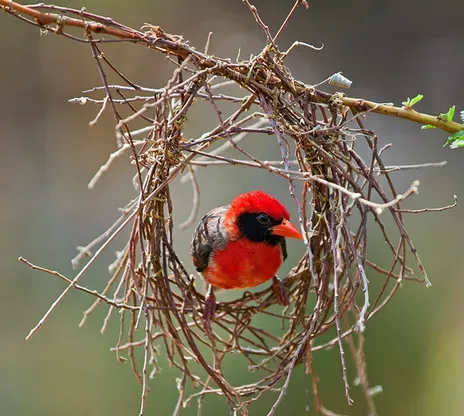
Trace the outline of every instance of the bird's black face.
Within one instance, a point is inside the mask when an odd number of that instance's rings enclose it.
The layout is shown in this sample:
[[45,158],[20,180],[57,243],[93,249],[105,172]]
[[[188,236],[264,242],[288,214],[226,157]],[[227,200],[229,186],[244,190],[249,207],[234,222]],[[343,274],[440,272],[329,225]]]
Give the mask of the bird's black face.
[[286,240],[282,236],[276,235],[272,233],[271,227],[282,223],[283,220],[277,221],[264,213],[241,213],[237,219],[237,225],[241,234],[252,242],[264,242],[270,245],[276,245]]

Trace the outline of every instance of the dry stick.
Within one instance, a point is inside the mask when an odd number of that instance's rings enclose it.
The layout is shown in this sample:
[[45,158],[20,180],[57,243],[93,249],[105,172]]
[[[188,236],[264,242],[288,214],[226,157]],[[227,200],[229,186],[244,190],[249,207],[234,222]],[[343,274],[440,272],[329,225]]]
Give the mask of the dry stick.
[[[186,80],[181,83],[176,84],[170,91],[167,87],[163,92],[162,95],[163,96],[156,101],[152,103],[145,103],[140,110],[133,114],[120,121],[116,126],[116,130],[120,130],[121,126],[135,120],[150,108],[156,107],[161,104],[165,103],[167,96],[173,91],[177,90],[195,80],[203,76],[211,73],[215,68],[215,67],[211,68],[207,68],[203,70],[196,73]],[[186,59],[184,62],[186,64],[189,62]],[[183,67],[177,69],[183,69]]]
[[[137,210],[139,213],[136,223],[134,222],[133,232],[129,240],[131,243],[135,252],[136,248],[136,241],[135,237],[138,232],[141,257],[142,258],[141,263],[144,268],[143,272],[145,276],[145,283],[143,289],[143,294],[136,281],[135,284],[135,290],[141,301],[140,308],[135,327],[135,331],[138,329],[140,320],[143,312],[147,321],[148,318],[148,311],[146,303],[146,297],[148,286],[149,277],[146,268],[147,262],[146,253],[143,242],[144,238],[144,232],[143,223],[145,219],[142,202],[144,198],[145,189],[149,186],[153,178],[153,175],[156,169],[155,165],[153,165],[145,177],[145,179],[141,184]],[[135,254],[131,260],[132,269],[135,265],[136,256],[135,258]],[[136,278],[136,273],[133,269],[134,281]],[[140,178],[142,174],[139,172]]]
[[[128,284],[127,283],[128,266],[127,261],[124,266],[124,272],[115,290],[113,295],[113,299],[117,299],[120,291],[124,283]],[[108,324],[114,309],[111,305],[103,321],[103,324],[99,332],[103,335],[105,332]],[[93,311],[94,307],[99,306],[95,303],[84,313],[84,317],[80,324],[84,324],[87,318],[86,313],[89,312],[89,313]],[[124,302],[129,302],[128,297],[124,297]],[[117,278],[117,275],[114,276],[114,282]],[[127,257],[129,258],[129,251],[128,249]],[[137,311],[141,310],[137,307]]]
[[96,245],[102,241],[109,236],[112,231],[117,227],[124,218],[125,214],[123,214],[103,233],[97,237],[84,247],[78,245],[77,249],[79,252],[71,261],[74,270],[78,267],[80,260],[84,257],[90,257],[92,254],[90,250]]
[[352,252],[358,271],[361,276],[363,285],[364,299],[364,303],[362,308],[359,314],[359,318],[356,324],[360,332],[364,332],[365,328],[365,316],[370,305],[369,296],[368,284],[369,284],[364,268],[362,264],[355,246],[352,240],[350,231],[345,223],[343,226],[345,229],[345,235]]
[[[107,79],[106,73],[104,71],[100,60],[103,55],[95,43],[90,43],[93,59],[95,59],[98,70],[105,89],[106,95],[111,103],[114,118],[117,125],[116,133],[118,133],[122,127],[126,128],[128,135],[127,140],[133,153],[137,170],[136,177],[137,177],[140,190],[140,196],[139,201],[143,200],[144,195],[143,192],[142,175],[140,166],[136,151],[129,129],[125,123],[121,123],[121,117],[116,108]],[[139,315],[143,311],[148,315],[145,305],[141,305],[139,309]],[[106,319],[102,330],[103,332],[111,314],[111,307]],[[91,40],[92,40],[91,32],[86,29],[86,37]],[[116,69],[105,59],[105,62],[114,70]],[[121,76],[120,72],[116,70],[116,73]],[[119,140],[120,136],[121,135],[116,134]],[[148,173],[147,178],[151,175]],[[122,143],[118,143],[118,145],[122,145]],[[138,207],[136,211],[140,210]],[[140,201],[139,206],[140,208]]]
[[268,27],[263,21],[260,17],[255,6],[251,4],[248,0],[242,0],[242,1],[249,9],[252,13],[255,18],[255,19],[258,24],[263,30],[266,35],[267,39],[268,42],[273,46],[275,50],[278,50],[278,48],[274,41],[273,37],[270,32]]
[[[199,361],[198,362],[207,372],[214,380],[228,400],[231,405],[235,405],[234,404],[232,397],[235,396],[241,405],[241,398],[224,378],[220,378],[216,370],[210,367],[199,350],[193,338],[191,333],[187,331],[187,323],[184,315],[179,313],[178,309],[174,308],[172,310],[175,315],[177,320],[181,323],[181,331],[191,348],[195,358]],[[168,294],[168,299],[173,305],[172,295],[169,291]]]
[[[401,234],[405,238],[412,253],[416,260],[418,266],[420,270],[424,277],[425,281],[426,287],[430,287],[431,283],[428,278],[427,273],[419,256],[416,249],[409,236],[401,220],[398,216],[393,207],[389,207],[390,211],[395,222],[400,230]],[[367,169],[364,163],[360,157],[353,151],[350,151],[351,154],[358,164],[364,173],[366,173]],[[380,186],[375,180],[373,185],[377,193],[385,200],[387,199],[385,193]]]
[[205,46],[204,53],[205,55],[208,54],[209,50],[210,43],[213,32],[209,32],[208,35],[207,40]]
[[[313,309],[310,321],[304,334],[302,338],[298,343],[298,347],[296,349],[293,354],[294,354],[287,371],[288,372],[283,386],[276,401],[271,408],[267,415],[268,416],[273,416],[276,410],[283,398],[287,391],[290,381],[293,370],[299,358],[303,348],[309,340],[313,332],[318,319],[318,315],[321,309],[322,303],[322,298],[323,297],[319,296]],[[321,280],[320,285],[320,289],[323,283]]]
[[[124,303],[116,302],[99,293],[98,291],[89,289],[85,287],[79,285],[75,285],[76,289],[84,292],[98,298],[99,301],[103,301],[108,304],[118,309],[138,310],[139,308],[134,306],[128,305]],[[34,270],[38,270],[58,277],[69,284],[71,283],[71,280],[66,277],[58,272],[47,269],[33,264],[23,257],[19,257],[18,260],[24,263],[30,267]]]
[[[158,221],[159,231],[162,235],[161,240],[168,252],[164,248],[162,255],[162,269],[165,277],[168,273],[168,261],[175,262],[174,273],[175,278],[178,283],[182,283],[182,279],[178,275],[178,266],[185,275],[185,271],[177,258],[173,252],[172,244],[173,244],[173,223],[169,221],[168,230],[166,230],[166,222],[163,223],[163,228]],[[168,326],[169,334],[172,338],[172,345],[173,349],[176,348],[178,355],[183,363],[179,367],[183,373],[188,375],[195,385],[196,381],[190,372],[187,359],[182,351],[184,347],[173,322],[170,318],[170,314],[166,311],[165,316]],[[178,299],[170,290],[170,284],[165,278],[160,286],[167,289],[167,298],[172,301]],[[166,191],[166,199],[163,204],[167,204],[168,215],[172,215],[173,209],[168,188]],[[181,288],[183,298],[189,299],[185,295],[187,288]],[[157,248],[153,246],[152,253],[157,252]],[[179,310],[179,302],[175,306],[176,310]],[[168,357],[170,358],[170,352],[168,349]],[[170,260],[168,260],[168,256],[172,256]],[[180,392],[181,397],[184,393]],[[181,304],[184,305],[184,299]],[[209,349],[212,346],[207,345]],[[182,309],[180,309],[182,314],[183,314]],[[184,325],[184,322],[180,324]]]
[[[59,305],[71,290],[80,280],[96,260],[106,248],[126,226],[137,214],[139,210],[135,209],[117,229],[103,244],[90,260],[76,276],[69,285],[53,303],[35,327],[30,331],[25,340],[29,340],[45,322]],[[191,154],[184,159],[177,167],[173,169],[170,176],[165,180],[149,195],[142,202],[142,206],[149,201],[165,188],[195,155],[196,154]]]
[[[111,19],[105,18],[85,11],[54,6],[54,9],[78,15],[81,19],[76,19],[61,15],[45,12],[7,0],[0,0],[0,6],[7,12],[19,18],[18,12],[31,17],[36,20],[26,20],[30,23],[60,35],[66,35],[62,29],[67,26],[76,27],[90,31],[97,34],[107,34],[153,48],[163,53],[184,57],[193,55],[203,67],[211,68],[221,61],[221,65],[213,71],[233,80],[245,79],[249,69],[243,69],[243,65],[233,65],[224,60],[206,55],[181,42],[178,37],[168,34],[159,28],[158,36],[149,35],[118,23]],[[343,104],[357,112],[373,112],[389,116],[402,118],[422,124],[429,124],[450,133],[456,133],[464,128],[461,124],[451,121],[444,121],[437,116],[427,115],[405,107],[397,107],[376,103],[362,99],[342,97]],[[313,102],[320,103],[327,103],[334,95],[316,90],[295,81],[295,87],[292,93],[296,96],[310,88]],[[109,40],[83,40],[89,43],[102,42],[109,42]],[[248,1],[242,0],[252,10],[257,11]],[[83,21],[82,17],[92,19],[95,21]],[[255,85],[254,80],[247,80],[251,85]],[[58,28],[52,28],[49,24],[56,24]],[[228,68],[223,64],[228,64],[233,70]],[[262,84],[261,89],[266,90]],[[270,38],[272,42],[272,37],[269,32]]]
[[[142,311],[143,311],[145,319],[145,334],[144,355],[142,371],[142,390],[139,416],[143,416],[145,410],[148,391],[148,381],[147,377],[149,358],[150,345],[151,323],[152,323],[146,300],[149,281],[149,276],[145,270],[145,282],[143,292],[143,294],[139,293],[138,284],[135,285],[140,300],[141,299],[138,317],[134,327],[136,331],[138,329],[139,321]],[[144,231],[142,222],[145,220],[144,216],[142,203],[144,199],[144,193],[146,188],[148,188],[152,180],[155,169],[154,165],[147,174],[144,183],[141,183],[140,194],[140,198],[137,210],[139,213],[138,221],[137,222],[140,248],[142,260],[142,265],[148,266],[146,252],[143,245],[143,241]],[[141,174],[139,170],[139,174],[141,178]]]
[[[117,279],[121,272],[125,267],[128,256],[128,244],[124,251],[124,257],[120,262],[117,268],[107,283],[101,294],[106,295]],[[84,311],[83,316],[79,324],[79,327],[83,327],[85,324],[88,318],[95,309],[100,305],[101,302],[98,298],[89,308]],[[117,296],[112,297],[115,299]]]
[[[60,14],[46,13],[36,10],[30,6],[24,6],[10,0],[0,0],[0,4],[5,11],[16,15],[17,12],[27,15],[35,19],[32,23],[38,26],[46,26],[46,29],[64,36],[63,27],[67,26],[76,27],[84,29],[87,26],[89,30],[95,33],[106,33],[110,35],[122,38],[136,40],[137,36],[124,29],[110,27],[101,23],[87,22],[80,19],[69,18]],[[64,8],[60,11],[70,11],[78,15],[82,14],[78,10],[74,10],[69,8]],[[52,24],[57,24],[56,28],[47,27]],[[90,15],[86,12],[82,12],[83,15]],[[47,8],[44,4],[43,8]],[[55,5],[54,8],[59,9]]]
[[[126,97],[121,91],[117,90],[116,91],[117,94],[122,97],[122,100],[117,100],[113,99],[114,104],[115,103],[119,103],[119,101],[121,101],[128,106],[133,113],[134,113],[138,111],[134,105],[132,105],[131,100],[126,98]],[[144,115],[139,116],[144,120],[152,124],[156,123],[155,122],[154,120]],[[130,132],[126,135],[130,136]]]
[[339,296],[339,267],[338,262],[339,256],[338,254],[340,250],[339,246],[339,242],[341,238],[341,229],[345,221],[342,215],[337,225],[334,212],[331,209],[330,214],[330,233],[331,247],[333,255],[333,267],[334,289],[334,307],[337,336],[342,367],[342,375],[344,383],[345,393],[348,405],[352,405],[353,401],[350,395],[350,388],[347,376],[347,371],[342,339],[341,337],[342,333],[340,323]]
[[[388,297],[384,301],[381,305],[377,306],[377,304],[385,289],[390,279],[387,277],[381,290],[381,292],[372,307],[372,310],[368,314],[368,319],[372,318],[378,312],[386,305],[393,295],[393,293],[397,290],[401,283],[401,279],[397,278],[395,285]],[[338,336],[330,341],[324,344],[319,345],[313,348],[313,351],[332,348],[338,341]],[[399,248],[395,252],[395,256],[394,261],[390,269],[389,276],[393,275],[393,271],[396,264],[399,258],[399,252],[401,248],[405,246],[404,240],[401,240]],[[360,330],[357,325],[353,325],[350,329],[346,331],[342,334],[342,338],[349,336],[352,332]]]
[[[395,258],[394,256],[393,262],[388,273],[387,278],[382,286],[378,295],[373,305],[371,310],[368,315],[369,318],[375,310],[377,305],[384,293],[386,289],[389,282],[389,277],[392,275],[397,263],[400,258],[400,251],[403,250],[404,252],[405,244],[405,239],[401,238],[399,243],[398,248],[395,253]],[[396,291],[396,287],[400,286],[404,277],[403,271],[401,271],[399,276],[396,280],[395,285],[392,291]]]
[[133,82],[123,74],[108,60],[104,54],[101,54],[100,58],[104,60],[104,61],[113,71],[115,73],[124,81],[135,90],[141,90],[141,86],[138,85]]
[[140,141],[135,141],[131,144],[127,143],[124,143],[121,148],[116,151],[111,153],[106,163],[101,166],[95,174],[88,184],[88,189],[93,189],[98,181],[116,159],[120,157],[128,150],[133,148],[133,146],[144,145],[146,142],[142,140]]
[[[303,46],[314,50],[319,51],[323,49],[323,45],[319,47],[303,42],[299,41],[295,41],[288,49],[288,50],[281,55],[280,60],[283,61],[296,47]],[[315,129],[311,129],[310,131],[305,133],[315,132],[316,130]]]
[[353,338],[351,334],[347,337],[347,341],[351,351],[355,364],[357,372],[357,377],[358,381],[361,386],[369,411],[369,416],[376,416],[377,414],[375,403],[373,399],[372,394],[370,394],[369,384],[367,376],[366,364],[366,360],[364,352],[364,334],[360,332],[357,333],[358,341],[358,348],[355,347]]
[[194,171],[190,163],[188,167],[191,178],[193,193],[192,208],[190,213],[188,217],[184,222],[179,225],[179,228],[183,230],[187,228],[192,225],[196,218],[198,214],[199,208],[200,190],[198,182]]
[[456,207],[458,203],[458,199],[456,195],[453,195],[454,201],[454,203],[452,204],[441,207],[435,208],[414,209],[397,209],[395,210],[396,212],[409,213],[415,214],[427,212],[439,212],[447,210]]
[[[148,97],[144,97],[147,98],[154,99],[156,94],[164,93],[164,88],[151,88],[139,86],[137,89],[131,86],[120,85],[116,84],[110,84],[107,86],[111,89],[126,91],[136,91],[147,92],[155,94],[155,95]],[[83,91],[81,92],[86,93],[104,90],[106,86],[98,86]],[[75,98],[68,100],[71,102],[79,102],[82,98],[86,100],[92,100],[87,97],[82,97],[80,98]]]
[[[146,334],[145,338],[144,351],[145,351],[143,363],[142,374],[142,390],[140,407],[139,416],[143,416],[146,405],[146,400],[148,392],[148,385],[147,374],[149,350],[150,341],[149,337],[151,325],[150,315],[147,310],[145,314],[145,334]],[[139,309],[142,310],[142,304]]]
[[[314,282],[315,286],[318,286],[318,278],[313,269],[313,255],[308,237],[305,231],[304,216],[301,203],[295,194],[295,187],[292,180],[289,177],[289,192],[294,201],[297,208],[300,227],[303,232],[303,236],[309,258],[310,272]],[[276,122],[272,117],[272,114],[268,104],[264,96],[260,93],[259,99],[269,118],[269,121],[275,133],[281,153],[282,159],[284,161],[285,171],[290,171],[290,165],[288,157],[288,153],[284,146],[281,134]]]
[[[142,181],[141,170],[137,156],[137,154],[129,129],[125,123],[121,123],[121,118],[122,118],[116,108],[107,79],[106,73],[104,71],[102,65],[100,61],[102,54],[100,50],[96,44],[92,43],[90,45],[92,51],[92,55],[95,60],[101,79],[104,85],[106,94],[109,99],[113,113],[114,118],[117,125],[116,132],[117,139],[119,140],[118,132],[124,127],[126,128],[128,136],[126,138],[131,147],[133,154],[137,170],[137,176],[139,183],[140,189],[142,189]],[[86,37],[92,40],[92,36],[91,32],[86,29]],[[122,75],[118,71],[117,72],[118,75]],[[118,143],[118,145],[122,146],[122,143]],[[108,62],[107,60],[104,61]]]
[[[232,147],[231,141],[225,141],[222,145],[208,153],[209,154],[218,155],[224,152]],[[237,144],[245,138],[249,134],[249,130],[239,133],[233,138],[233,142]],[[249,129],[258,129],[266,124],[267,124],[267,120],[261,119],[255,123],[250,126]],[[252,114],[251,116],[247,117],[243,120],[241,120],[228,128],[230,129],[236,126],[240,126],[241,125],[250,119],[254,117]],[[189,174],[187,174],[181,178],[181,183],[184,183],[188,181],[190,177]],[[200,140],[210,137],[212,140],[212,134],[208,133],[201,136]],[[201,162],[201,159],[198,161]],[[222,133],[226,133],[225,131]]]
[[103,113],[106,107],[109,97],[107,96],[104,97],[102,105],[101,107],[95,118],[91,121],[89,123],[89,127],[91,127],[95,125],[98,121]]
[[[117,345],[120,345],[122,341],[123,337],[123,333],[125,325],[125,313],[121,313],[119,329],[119,333],[116,346]],[[126,363],[127,361],[127,359],[119,354],[119,351],[116,352],[116,357],[118,361],[122,363]]]
[[[228,166],[232,164],[233,166],[234,162],[234,161],[224,161],[219,160],[215,161],[199,160],[194,160],[189,164],[191,165],[203,167],[216,166]],[[284,162],[281,160],[277,160],[275,161],[264,161],[265,164],[269,166],[281,166]],[[298,161],[290,160],[289,163],[294,165],[298,163]],[[257,163],[254,167],[260,167]]]
[[[427,163],[419,164],[407,165],[389,166],[385,166],[384,169],[379,168],[375,168],[374,170],[377,174],[388,173],[396,171],[401,171],[405,170],[418,169],[426,167],[442,167],[446,165],[448,161],[444,161],[440,162]],[[378,153],[380,157],[380,150]]]
[[[95,60],[97,67],[99,73],[105,87],[106,97],[105,96],[106,101],[110,101],[113,112],[113,115],[117,124],[120,119],[119,115],[114,102],[112,96],[110,89],[109,89],[106,75],[100,62],[101,57],[101,53],[97,46],[93,43],[90,43],[91,50],[92,52],[92,56]],[[101,111],[97,116],[94,123],[92,122],[88,124],[91,126],[96,123],[102,112],[106,106],[105,102]],[[86,37],[92,41],[92,36],[90,31],[86,31]]]
[[366,258],[362,258],[362,259],[368,266],[382,274],[386,276],[390,279],[391,278],[399,279],[403,278],[405,280],[413,280],[422,283],[424,282],[424,280],[417,277],[411,275],[402,277],[398,274],[394,273],[389,273],[389,271],[383,268],[372,262]]
[[[318,176],[313,175],[307,172],[301,172],[277,168],[252,156],[247,152],[237,146],[233,146],[238,150],[250,157],[254,162],[252,162],[215,155],[211,152],[208,153],[197,150],[186,148],[185,150],[196,153],[203,156],[219,160],[234,165],[241,165],[256,168],[264,169],[283,177],[288,180],[293,180],[314,181],[327,186],[332,189],[342,192],[354,200],[358,200],[365,205],[377,210],[377,213],[381,213],[385,208],[389,208],[413,194],[417,193],[418,181],[413,181],[413,182],[404,194],[399,194],[392,200],[382,203],[376,203],[361,197],[361,192],[352,192],[336,183],[330,182]],[[293,177],[289,175],[298,175]]]
[[[351,254],[353,257],[359,274],[362,278],[364,297],[365,297],[364,304],[359,317],[357,324],[361,333],[365,328],[365,314],[369,305],[369,301],[368,282],[363,265],[359,259],[358,252],[355,244],[352,242],[351,233],[344,218],[346,218],[346,212],[342,203],[339,206],[340,214],[342,219],[339,225],[341,227],[345,230],[345,241],[348,241],[349,246],[351,249]],[[364,236],[364,242],[363,247],[364,253],[363,257],[365,257],[365,252],[367,249],[367,235],[365,226],[367,219],[367,212],[361,213],[362,217],[360,224],[358,233]],[[369,185],[367,197],[369,199],[371,195],[371,181],[369,181]],[[372,158],[370,171],[372,172],[374,164],[374,158]],[[376,213],[380,212],[378,207]],[[341,194],[339,197],[341,201]],[[405,198],[408,194],[407,191]],[[362,197],[358,200],[361,201]]]
[[[346,237],[349,244],[355,252],[353,254],[355,257],[355,263],[362,279],[364,296],[364,301],[363,306],[359,314],[358,319],[356,324],[359,330],[360,336],[364,336],[362,334],[365,328],[365,316],[370,303],[368,287],[369,281],[368,281],[365,269],[365,260],[367,257],[367,247],[368,243],[367,234],[367,220],[368,212],[367,209],[364,213],[361,226],[363,230],[362,254],[358,254],[356,239],[353,243],[349,228],[345,223],[345,234],[348,232]],[[373,172],[378,161],[378,155],[377,151],[378,147],[378,139],[375,134],[372,138],[372,146],[371,144],[372,153],[370,169],[371,174]],[[371,199],[373,188],[372,180],[368,180],[368,187],[367,198]],[[366,141],[370,145],[367,135],[365,135]]]
[[[134,350],[130,348],[129,353],[129,357],[131,368],[139,384],[143,384],[142,378],[136,367],[135,357]],[[128,335],[130,341],[131,339],[132,341],[134,332],[136,316],[135,312],[131,312],[131,323],[129,326],[129,333]]]
[[48,310],[40,320],[36,326],[29,332],[25,339],[29,340],[35,333],[41,327],[63,300],[65,297],[71,290],[81,279],[90,267],[96,260],[106,248],[125,227],[136,215],[137,211],[135,209],[128,217],[108,239],[103,244],[100,248],[94,255],[91,259],[75,277],[61,294],[53,303]]
[[292,8],[286,17],[284,21],[274,37],[273,40],[275,42],[282,32],[287,25],[294,12],[295,12],[299,5],[299,4],[303,2],[300,0],[296,0]]
[[[151,101],[156,99],[156,94],[161,94],[165,92],[165,88],[151,88],[139,87],[137,90],[131,87],[120,85],[110,84],[108,87],[117,91],[136,91],[149,92],[155,94],[148,96],[139,96],[137,95],[133,97],[121,99],[114,99],[114,103],[122,104],[137,101]],[[79,97],[75,97],[68,100],[71,103],[77,103],[83,105],[87,103],[102,104],[104,100],[102,99],[96,99],[86,96]],[[242,102],[244,97],[232,96],[221,93],[215,94],[214,98],[218,100],[223,100],[235,102]],[[179,98],[182,94],[188,92],[185,89],[185,83],[182,83],[182,85],[178,92],[170,92],[169,96],[173,98]],[[103,90],[103,85],[86,90],[84,90],[83,93],[93,92]],[[236,83],[228,81],[225,85],[219,84],[211,85],[211,89],[214,90],[231,83],[234,84]],[[198,91],[197,96],[206,99],[208,98],[206,94]],[[183,69],[187,71],[187,68]]]
[[[137,95],[132,97],[126,97],[119,99],[114,99],[113,102],[117,104],[127,104],[140,101],[146,102],[147,101],[151,101],[155,99],[155,96],[141,96]],[[86,105],[87,103],[96,104],[101,104],[105,102],[106,96],[102,99],[92,98],[88,96],[82,96],[80,97],[75,97],[67,100],[70,103],[76,103],[82,105]],[[129,90],[133,92],[133,89]],[[176,95],[180,97],[180,94]],[[109,87],[112,88],[111,84]]]
[[177,384],[177,389],[178,389],[180,394],[179,394],[177,402],[175,408],[173,412],[173,416],[180,416],[183,408],[183,403],[185,395],[186,384],[187,380],[187,374],[188,373],[184,372],[181,380],[180,383],[176,380]]
[[110,235],[110,234],[119,224],[124,218],[129,210],[133,208],[134,203],[130,202],[126,207],[121,209],[122,215],[102,234],[95,238],[88,244],[84,247],[80,246],[77,246],[77,250],[80,252],[71,260],[71,262],[73,269],[77,268],[81,259],[86,256],[90,257],[92,254],[91,249]]

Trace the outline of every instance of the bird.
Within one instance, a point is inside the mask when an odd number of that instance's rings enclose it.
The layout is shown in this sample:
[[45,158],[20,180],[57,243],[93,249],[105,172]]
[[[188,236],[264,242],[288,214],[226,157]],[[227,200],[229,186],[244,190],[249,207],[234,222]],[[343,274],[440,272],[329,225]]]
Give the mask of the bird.
[[276,274],[282,263],[287,257],[287,249],[285,237],[303,239],[302,234],[291,224],[289,211],[274,197],[261,190],[257,190],[239,195],[233,199],[230,205],[214,208],[202,218],[194,232],[190,249],[194,266],[208,284],[203,313],[206,328],[211,329],[211,322],[217,308],[214,289],[248,289],[273,279],[272,287],[281,304],[288,305],[289,299],[285,287]]

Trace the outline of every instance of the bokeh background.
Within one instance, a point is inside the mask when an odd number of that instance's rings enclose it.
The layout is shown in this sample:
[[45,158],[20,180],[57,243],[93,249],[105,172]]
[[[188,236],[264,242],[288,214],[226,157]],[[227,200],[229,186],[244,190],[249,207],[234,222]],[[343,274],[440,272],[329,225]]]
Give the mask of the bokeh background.
[[[60,280],[31,270],[16,260],[19,255],[73,277],[71,262],[77,245],[84,245],[107,228],[134,192],[131,187],[132,167],[121,159],[91,192],[87,189],[88,180],[116,147],[111,114],[106,112],[98,125],[88,128],[99,107],[71,104],[66,101],[101,83],[88,46],[53,35],[40,36],[38,29],[2,13],[0,27],[0,415],[136,415],[139,409],[140,389],[128,365],[119,364],[109,349],[115,342],[118,324],[114,318],[104,336],[99,331],[105,310],[97,311],[84,328],[77,328],[82,312],[94,300],[74,291],[30,343],[23,339],[64,287]],[[325,46],[321,52],[298,48],[286,62],[295,77],[313,85],[340,70],[354,82],[349,95],[398,104],[420,92],[426,96],[417,108],[435,115],[456,103],[458,109],[464,109],[464,33],[462,0],[375,1],[371,0],[311,0],[309,12],[301,8],[281,37],[280,44],[283,49],[296,40]],[[370,321],[366,332],[366,350],[370,383],[384,386],[376,401],[380,415],[456,415],[464,413],[464,309],[462,302],[464,267],[462,205],[453,210],[408,217],[407,227],[419,250],[434,286],[429,289],[417,283],[406,283],[386,309]],[[181,34],[201,50],[210,30],[213,34],[211,52],[235,58],[239,47],[243,57],[260,51],[266,38],[240,0],[183,0],[91,1],[62,0],[59,4],[100,13],[137,28],[146,22],[159,25],[172,34]],[[387,156],[387,164],[409,164],[447,160],[445,168],[403,172],[394,177],[399,188],[406,188],[414,178],[421,181],[420,194],[408,203],[408,207],[441,206],[452,202],[453,194],[464,196],[463,171],[464,151],[453,151],[442,147],[447,135],[438,131],[421,131],[419,125],[372,115],[367,125],[377,131],[382,144],[394,143]],[[284,182],[255,170],[219,168],[200,171],[201,211],[227,203],[235,194],[260,187],[279,197],[296,213]],[[109,58],[132,80],[150,87],[164,87],[172,68],[163,56],[138,46],[118,44],[103,47]],[[337,349],[315,356],[324,402],[331,410],[350,415],[367,414],[357,387],[351,388],[357,404],[349,409],[345,404]],[[152,381],[147,414],[169,415],[176,399],[175,372],[167,367]],[[294,0],[253,0],[259,11],[274,33]],[[304,413],[304,379],[300,368],[277,415]],[[114,246],[88,274],[83,283],[100,289],[108,276],[107,266],[118,247]],[[173,187],[178,222],[186,218],[190,210],[191,188],[176,181]],[[176,232],[181,254],[186,263],[191,230]],[[247,148],[266,159],[278,156],[277,148],[267,148],[251,142]],[[200,113],[188,126],[193,137],[202,131],[210,115]],[[252,414],[265,415],[274,398],[269,395],[254,407]],[[227,414],[225,408],[206,404],[205,415]],[[292,255],[285,270],[302,254],[301,246],[291,244]],[[384,244],[374,243],[377,259],[384,255]],[[184,414],[194,414],[195,405]]]

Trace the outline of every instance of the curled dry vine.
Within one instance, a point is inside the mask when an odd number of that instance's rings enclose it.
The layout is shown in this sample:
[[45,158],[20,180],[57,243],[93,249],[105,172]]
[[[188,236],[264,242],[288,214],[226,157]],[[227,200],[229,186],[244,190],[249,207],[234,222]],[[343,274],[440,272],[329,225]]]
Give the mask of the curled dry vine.
[[[287,390],[295,366],[303,364],[306,374],[311,376],[314,407],[319,414],[333,414],[323,406],[319,393],[319,377],[314,373],[313,360],[316,352],[338,345],[347,402],[352,403],[345,354],[352,354],[359,381],[371,414],[375,414],[372,389],[368,383],[363,347],[366,322],[386,305],[405,280],[429,281],[416,249],[404,225],[404,214],[446,209],[453,206],[415,211],[400,208],[400,203],[417,192],[418,182],[414,182],[404,193],[397,193],[391,172],[422,166],[385,166],[381,158],[388,146],[380,148],[378,136],[364,125],[366,112],[375,112],[432,125],[452,133],[463,128],[459,124],[406,109],[328,93],[294,79],[283,61],[295,46],[308,45],[297,42],[286,52],[280,52],[276,39],[299,7],[308,3],[297,0],[274,38],[252,4],[243,1],[265,32],[269,42],[259,54],[247,61],[235,62],[198,51],[179,36],[170,35],[158,26],[145,25],[140,31],[87,11],[42,4],[24,6],[10,1],[0,0],[0,5],[5,12],[48,31],[88,44],[103,84],[70,101],[101,105],[93,125],[107,108],[114,114],[118,147],[88,185],[92,188],[116,157],[130,156],[137,171],[133,183],[139,195],[123,209],[120,217],[106,232],[83,248],[72,262],[76,267],[85,256],[91,258],[74,279],[21,260],[32,267],[59,277],[67,282],[67,287],[27,337],[35,333],[72,289],[82,290],[97,299],[85,313],[81,325],[98,306],[106,304],[109,308],[102,332],[116,311],[120,312],[120,335],[113,350],[120,361],[128,360],[142,387],[140,415],[144,414],[149,377],[156,373],[160,344],[169,363],[180,371],[177,385],[179,396],[174,415],[195,401],[201,414],[206,395],[221,395],[237,414],[248,414],[248,406],[266,391],[277,392],[276,400],[268,414],[273,415]],[[286,179],[297,210],[306,246],[305,255],[283,280],[291,299],[291,306],[281,309],[271,289],[244,293],[239,299],[219,303],[211,334],[205,331],[202,314],[204,299],[177,254],[174,238],[173,205],[170,195],[170,184],[177,177],[193,185],[194,193],[191,215],[182,227],[192,224],[197,214],[200,188],[195,175],[202,166],[217,167],[228,164],[265,170]],[[126,78],[102,52],[102,44],[115,41],[139,44],[167,55],[174,65],[172,77],[162,89],[143,87]],[[79,285],[79,281],[118,234],[125,228],[130,228],[129,239],[110,268],[111,275],[105,288],[100,292]],[[211,106],[217,117],[217,126],[196,138],[185,137],[183,132],[189,110],[195,106]],[[274,136],[283,158],[279,161],[264,161],[244,150],[239,143],[257,134]],[[378,227],[392,260],[388,266],[376,265],[368,257],[368,228]],[[255,382],[231,385],[222,363],[233,354],[239,354],[245,369],[256,372]],[[256,318],[259,313],[282,323],[265,329]],[[224,89],[231,84],[239,86],[245,93],[237,96],[227,95]],[[235,159],[221,155],[230,146],[243,155]],[[108,84],[107,77],[109,71],[121,78],[121,85]],[[382,280],[374,294],[368,280]],[[408,264],[408,257],[415,260],[420,278]],[[319,338],[328,332],[334,335],[331,341],[322,343]],[[143,349],[142,364],[135,359],[135,349]],[[236,105],[234,111],[226,113],[223,103]],[[383,224],[385,215],[394,223],[393,227]],[[144,128],[134,128],[135,121],[146,123]],[[93,93],[102,93],[103,97],[95,98]]]

